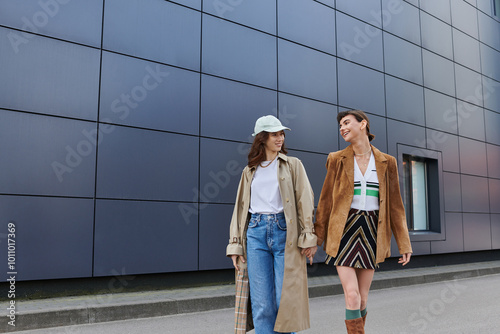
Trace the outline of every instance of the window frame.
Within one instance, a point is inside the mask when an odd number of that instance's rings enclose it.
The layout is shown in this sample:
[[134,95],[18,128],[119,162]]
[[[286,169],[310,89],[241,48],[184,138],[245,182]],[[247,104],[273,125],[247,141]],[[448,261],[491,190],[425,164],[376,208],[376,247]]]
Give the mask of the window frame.
[[399,144],[397,144],[398,170],[399,176],[400,190],[405,207],[409,207],[406,202],[408,200],[405,195],[408,186],[404,171],[404,163],[405,155],[426,162],[427,183],[427,200],[428,230],[413,230],[409,231],[411,241],[428,241],[445,240],[446,231],[445,230],[444,190],[443,172],[442,165],[442,152]]
[[500,19],[500,0],[492,0],[492,16],[498,20]]
[[[403,191],[405,195],[404,198],[407,222],[409,231],[416,232],[427,231],[431,231],[429,220],[430,222],[429,207],[429,196],[428,192],[429,184],[428,177],[429,171],[429,167],[427,159],[419,157],[403,154],[403,169],[404,187],[405,187]],[[424,168],[425,212],[425,217],[426,229],[419,229],[415,230],[415,221],[413,220],[415,216],[414,211],[414,205],[409,205],[414,203],[414,192],[409,190],[414,185],[413,178],[413,169],[412,162],[417,162],[422,163]],[[411,203],[406,203],[409,201]]]

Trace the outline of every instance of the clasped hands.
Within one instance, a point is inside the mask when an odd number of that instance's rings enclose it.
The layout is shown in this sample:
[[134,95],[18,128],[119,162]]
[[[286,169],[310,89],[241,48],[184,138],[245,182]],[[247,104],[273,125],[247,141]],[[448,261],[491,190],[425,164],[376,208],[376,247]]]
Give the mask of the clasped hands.
[[306,256],[309,260],[311,265],[313,264],[313,260],[315,255],[317,251],[317,246],[312,246],[314,247],[304,248],[301,250],[301,254]]

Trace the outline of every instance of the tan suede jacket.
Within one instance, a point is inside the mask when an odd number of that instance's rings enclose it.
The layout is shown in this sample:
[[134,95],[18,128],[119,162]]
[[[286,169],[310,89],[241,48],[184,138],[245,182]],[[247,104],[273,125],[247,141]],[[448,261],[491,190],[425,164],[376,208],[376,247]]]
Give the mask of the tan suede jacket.
[[[315,233],[318,238],[318,245],[322,245],[327,254],[333,257],[337,256],[340,242],[353,198],[354,192],[354,153],[351,144],[346,149],[330,153],[326,161],[327,174],[323,186],[318,205],[316,214]],[[412,251],[406,220],[405,211],[400,192],[397,163],[395,158],[378,150],[372,146],[379,183],[379,201],[380,205],[377,236],[376,264],[380,263],[390,256],[390,247],[391,237],[393,232],[400,254],[411,253]]]
[[[314,202],[314,195],[305,170],[299,159],[279,153],[278,158],[278,176],[279,186],[287,227],[285,254],[285,266],[281,299],[274,330],[280,332],[292,332],[305,330],[310,327],[307,278],[306,257],[300,253],[301,249],[315,246],[317,242],[316,236],[313,232]],[[250,188],[256,168],[247,167],[243,170],[237,193],[236,201],[230,226],[230,238],[226,251],[226,255],[243,255],[246,259],[246,235],[249,218]],[[239,263],[245,267],[246,263]]]

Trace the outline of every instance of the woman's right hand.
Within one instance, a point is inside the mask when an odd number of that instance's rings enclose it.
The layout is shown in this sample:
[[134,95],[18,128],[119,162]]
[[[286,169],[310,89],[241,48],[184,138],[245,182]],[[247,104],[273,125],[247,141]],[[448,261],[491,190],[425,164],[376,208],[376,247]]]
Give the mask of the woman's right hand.
[[235,269],[239,271],[239,268],[237,264],[238,258],[240,258],[240,259],[244,264],[245,260],[244,257],[241,255],[231,255],[231,258],[233,262],[233,267],[234,265]]

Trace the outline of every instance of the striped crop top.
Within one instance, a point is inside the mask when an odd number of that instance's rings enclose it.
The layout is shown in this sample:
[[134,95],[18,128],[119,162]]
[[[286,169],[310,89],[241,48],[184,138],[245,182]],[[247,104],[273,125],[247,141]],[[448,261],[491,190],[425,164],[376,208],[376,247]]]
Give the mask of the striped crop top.
[[372,152],[371,154],[370,159],[364,175],[362,174],[355,158],[354,159],[354,194],[351,208],[361,210],[370,211],[379,210],[379,185],[374,156]]

